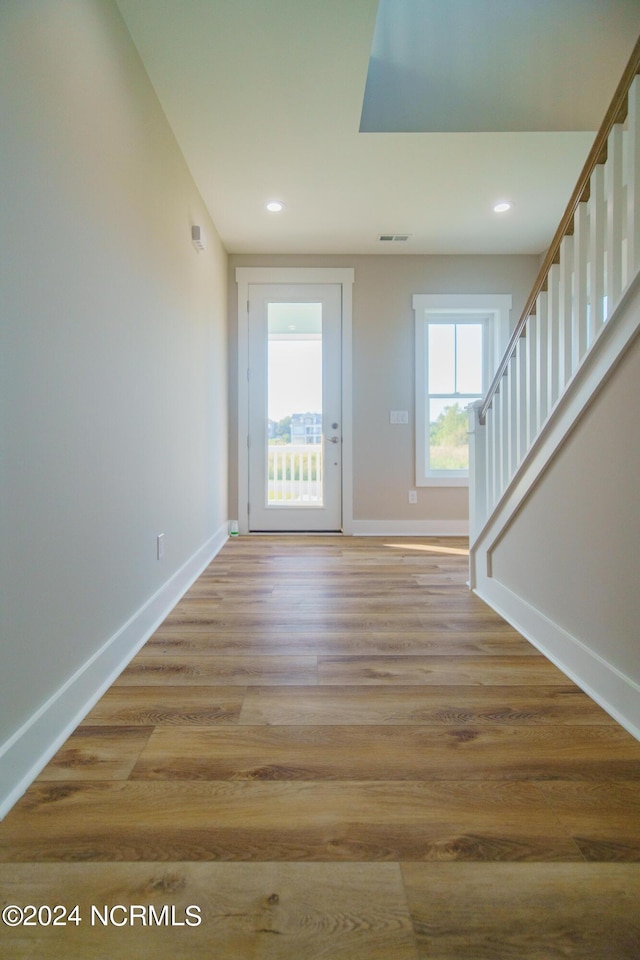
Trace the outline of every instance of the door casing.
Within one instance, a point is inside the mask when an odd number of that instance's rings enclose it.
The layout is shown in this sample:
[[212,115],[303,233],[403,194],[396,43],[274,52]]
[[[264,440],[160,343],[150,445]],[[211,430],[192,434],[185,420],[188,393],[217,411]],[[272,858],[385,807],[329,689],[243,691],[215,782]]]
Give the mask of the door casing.
[[[249,457],[249,532],[342,532],[342,444],[341,440],[342,402],[341,286],[336,284],[249,284],[249,428],[250,434]],[[268,406],[271,379],[268,358],[271,349],[269,317],[281,317],[282,306],[300,303],[307,323],[318,325],[314,332],[322,341],[320,355],[316,357],[316,373],[322,380],[322,401],[318,407],[316,398],[306,397],[292,412],[322,412],[322,438],[320,443],[304,448],[319,469],[318,459],[322,464],[322,502],[304,503],[304,484],[298,489],[303,499],[292,502],[267,501],[269,455],[276,456],[281,447],[269,445],[267,432]],[[305,492],[316,498],[318,489],[314,485]],[[287,382],[285,372],[275,384]],[[286,337],[286,329],[281,328],[277,336]],[[311,312],[304,314],[304,304],[310,305]],[[314,470],[308,460],[307,470]]]
[[352,378],[352,291],[354,272],[353,268],[259,267],[237,267],[236,272],[238,291],[238,449],[238,529],[241,534],[249,533],[249,458],[248,454],[249,412],[248,370],[249,362],[249,317],[248,313],[249,285],[254,284],[340,284],[342,289],[342,534],[353,535],[353,435],[352,431],[353,413]]

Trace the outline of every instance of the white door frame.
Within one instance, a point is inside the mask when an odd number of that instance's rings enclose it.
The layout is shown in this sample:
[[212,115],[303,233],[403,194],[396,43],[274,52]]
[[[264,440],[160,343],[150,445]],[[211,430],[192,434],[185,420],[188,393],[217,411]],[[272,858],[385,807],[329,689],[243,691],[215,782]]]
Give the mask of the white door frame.
[[249,476],[248,438],[249,434],[249,401],[248,378],[249,336],[248,304],[250,284],[340,284],[342,291],[342,483],[342,533],[351,536],[353,532],[353,436],[352,432],[353,412],[352,381],[352,289],[355,271],[351,268],[266,267],[238,267],[235,272],[238,289],[238,524],[241,535],[249,532],[248,498]]

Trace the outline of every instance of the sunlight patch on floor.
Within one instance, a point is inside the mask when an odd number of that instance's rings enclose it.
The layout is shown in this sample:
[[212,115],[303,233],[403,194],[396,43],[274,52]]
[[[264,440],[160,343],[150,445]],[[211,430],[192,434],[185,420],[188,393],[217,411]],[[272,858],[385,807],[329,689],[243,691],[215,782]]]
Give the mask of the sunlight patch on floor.
[[404,543],[388,543],[384,545],[390,548],[406,550],[410,550],[449,555],[464,556],[468,556],[469,552],[468,548],[454,547],[426,544]]

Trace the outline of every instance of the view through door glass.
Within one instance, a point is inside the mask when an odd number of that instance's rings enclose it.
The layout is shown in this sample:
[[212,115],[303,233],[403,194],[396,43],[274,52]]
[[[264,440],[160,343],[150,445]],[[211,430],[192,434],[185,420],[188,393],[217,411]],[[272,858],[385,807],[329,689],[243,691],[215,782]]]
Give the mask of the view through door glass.
[[323,506],[323,370],[322,303],[284,303],[270,302],[267,309],[268,347],[268,461],[266,498],[268,505],[310,508]]

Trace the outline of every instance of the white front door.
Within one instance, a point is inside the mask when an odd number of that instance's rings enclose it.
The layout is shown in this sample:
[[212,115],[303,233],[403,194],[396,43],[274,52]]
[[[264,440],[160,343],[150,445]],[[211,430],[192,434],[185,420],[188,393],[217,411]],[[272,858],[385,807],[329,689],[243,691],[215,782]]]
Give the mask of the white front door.
[[340,531],[342,527],[342,409],[341,396],[342,368],[341,347],[342,293],[340,284],[249,284],[249,531]]

